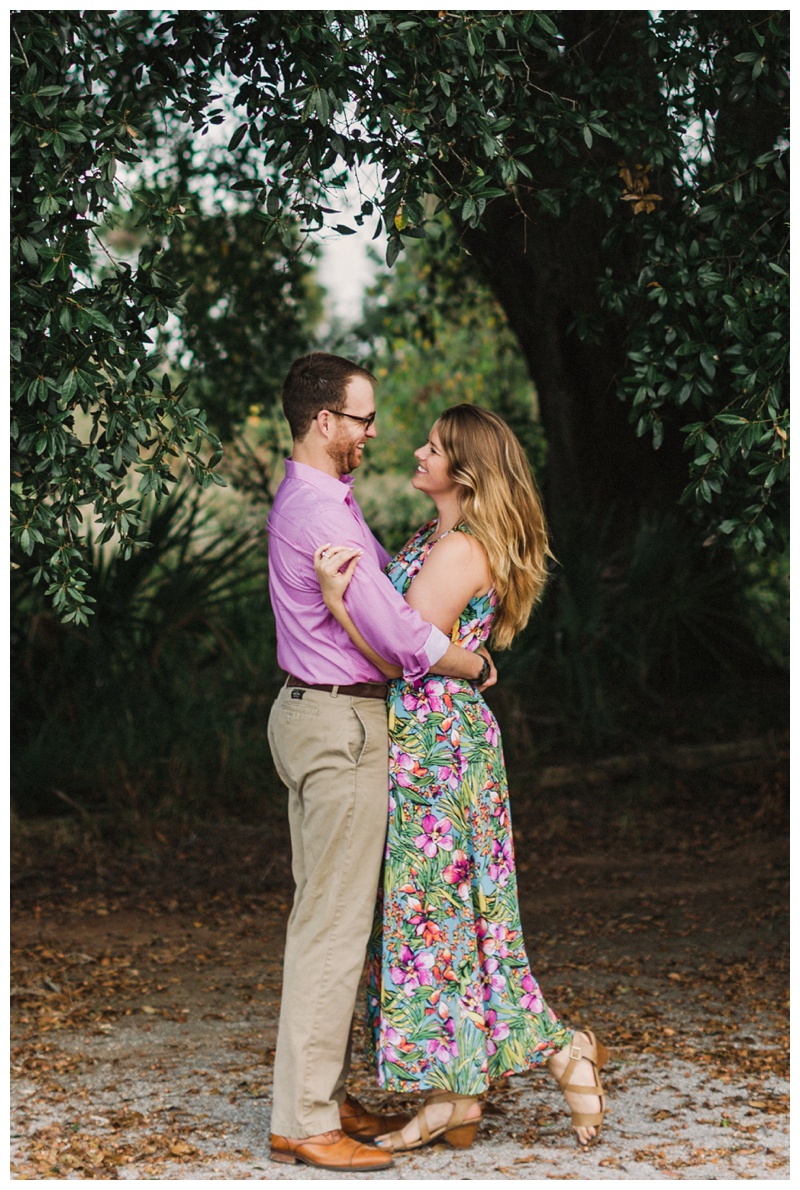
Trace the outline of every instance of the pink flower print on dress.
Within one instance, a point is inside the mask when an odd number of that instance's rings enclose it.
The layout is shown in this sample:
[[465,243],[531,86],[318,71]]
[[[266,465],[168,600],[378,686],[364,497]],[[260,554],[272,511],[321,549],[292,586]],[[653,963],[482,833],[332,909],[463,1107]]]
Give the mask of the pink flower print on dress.
[[[419,571],[423,563],[424,559],[423,557],[418,557],[410,562],[408,566],[404,568],[406,573],[409,577],[410,581]],[[401,559],[405,555],[400,555]]]
[[463,850],[455,850],[452,854],[453,862],[443,870],[442,877],[447,883],[457,885],[457,893],[465,901],[469,899],[470,893],[470,874],[471,864],[469,856]]
[[406,788],[410,788],[422,778],[428,776],[428,771],[420,766],[415,758],[400,751],[390,750],[390,772],[397,784]]
[[470,1016],[483,1016],[483,1000],[481,992],[478,988],[471,985],[459,996],[459,1006],[460,1014],[462,1018]]
[[382,1048],[386,1059],[397,1062],[401,1054],[412,1053],[416,1048],[413,1044],[408,1042],[405,1037],[392,1027],[388,1027],[381,1030],[382,1036]]
[[509,953],[507,942],[510,938],[509,932],[506,926],[501,923],[492,923],[489,928],[489,932],[493,939],[496,948],[495,952],[502,958],[508,957]]
[[[469,681],[429,674],[411,683],[398,679],[389,686],[389,731],[392,742],[391,789],[397,807],[392,811],[382,931],[369,987],[377,990],[377,1006],[370,1001],[371,1037],[376,1042],[381,1085],[397,1091],[440,1086],[486,1089],[495,1077],[542,1062],[571,1036],[549,1012],[544,998],[540,1012],[532,1012],[539,989],[523,977],[531,973],[524,948],[516,896],[512,845],[502,846],[510,836],[510,815],[500,733],[495,719]],[[489,636],[496,593],[473,599],[460,616],[451,637],[474,648]],[[397,590],[403,595],[426,553],[433,522],[415,535],[388,571]],[[449,850],[442,845],[448,835],[454,840]]]
[[429,954],[422,954],[416,955],[405,943],[401,949],[399,964],[391,968],[390,975],[396,986],[401,987],[409,998],[422,985],[430,986],[432,982],[430,970],[434,962],[433,956]]
[[445,686],[443,681],[439,679],[430,679],[425,682],[424,688],[425,693],[430,709],[433,713],[442,714],[448,709],[443,699],[445,691]]
[[543,1005],[543,999],[538,985],[531,974],[526,974],[522,980],[522,986],[525,992],[520,1001],[520,1006],[526,1008],[535,1013],[541,1012]]
[[489,866],[489,876],[495,884],[501,887],[505,887],[514,868],[513,853],[513,847],[510,839],[506,839],[501,844],[498,840],[494,840],[492,845],[493,861]]
[[498,727],[495,719],[489,708],[484,705],[481,708],[481,712],[486,725],[485,738],[488,744],[494,747],[498,744],[500,739]]
[[427,814],[423,819],[422,825],[424,833],[416,836],[414,841],[416,846],[423,851],[428,858],[433,858],[437,855],[439,850],[452,851],[453,847],[453,836],[448,833],[452,828],[451,820],[444,818],[437,820],[433,814]]
[[493,992],[503,993],[506,985],[506,978],[498,973],[499,969],[499,964],[496,958],[491,957],[487,957],[483,965],[484,979],[484,999],[488,1001],[491,999]]
[[431,712],[427,703],[424,699],[419,697],[413,691],[406,691],[402,697],[402,702],[406,710],[421,723],[425,723]]
[[459,780],[457,774],[451,766],[437,766],[437,785],[442,786],[446,786],[453,790],[457,790],[459,785]]
[[438,1010],[438,1014],[442,1020],[442,1025],[446,1036],[428,1040],[426,1048],[428,1055],[441,1062],[449,1063],[452,1057],[458,1057],[459,1053],[458,1045],[455,1039],[455,1023],[449,1015],[445,1003],[440,1003]]
[[508,1025],[504,1022],[497,1022],[497,1012],[491,1009],[486,1012],[485,1020],[488,1036],[486,1044],[486,1050],[489,1055],[493,1054],[497,1052],[497,1046],[496,1042],[503,1040],[509,1036],[510,1030]]
[[501,791],[494,782],[488,781],[484,787],[484,791],[489,790],[489,800],[491,808],[491,816],[498,818],[497,829],[507,831],[509,828],[508,811]]
[[408,921],[415,926],[415,932],[418,937],[422,937],[426,948],[430,947],[442,940],[443,934],[441,929],[432,918],[433,908],[429,905],[424,906],[420,899],[413,897],[408,897],[408,909],[413,913]]
[[492,956],[497,955],[501,958],[506,958],[510,954],[507,944],[508,932],[505,926],[500,923],[493,923],[489,926],[482,917],[479,921],[483,923],[483,930],[478,935],[478,944],[479,954],[486,956]]
[[461,646],[467,648],[473,643],[480,645],[485,638],[483,625],[480,618],[475,618],[460,626],[458,642]]

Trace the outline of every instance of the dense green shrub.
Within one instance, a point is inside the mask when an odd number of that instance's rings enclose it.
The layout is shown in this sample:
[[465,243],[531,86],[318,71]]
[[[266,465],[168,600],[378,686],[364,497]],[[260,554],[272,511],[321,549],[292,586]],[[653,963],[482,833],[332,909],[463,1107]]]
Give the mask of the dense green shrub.
[[266,717],[277,682],[273,622],[269,611],[264,533],[237,532],[215,520],[214,502],[182,486],[158,506],[143,500],[140,512],[151,546],[123,561],[96,544],[91,549],[90,588],[97,601],[95,614],[85,628],[61,624],[22,575],[15,575],[12,594],[12,688],[13,722],[12,795],[19,812],[45,812],[62,809],[64,797],[90,810],[113,808],[117,813],[184,815],[250,809],[274,781],[266,734]]

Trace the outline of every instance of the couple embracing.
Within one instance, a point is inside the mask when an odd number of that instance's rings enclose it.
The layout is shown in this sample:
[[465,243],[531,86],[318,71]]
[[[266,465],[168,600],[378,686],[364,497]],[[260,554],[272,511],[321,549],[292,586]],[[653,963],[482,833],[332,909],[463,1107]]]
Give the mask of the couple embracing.
[[[270,596],[277,625],[279,665],[288,675],[270,714],[269,739],[276,768],[287,789],[295,897],[287,929],[283,988],[274,1073],[271,1158],[343,1172],[382,1170],[399,1154],[441,1137],[457,1148],[474,1142],[489,1080],[547,1063],[567,1101],[579,1145],[589,1147],[598,1137],[606,1105],[599,1074],[608,1053],[592,1032],[572,1032],[547,1005],[527,961],[520,923],[506,777],[498,726],[480,691],[497,679],[485,642],[504,649],[524,626],[546,579],[547,537],[542,509],[523,451],[502,418],[472,405],[445,410],[418,451],[412,486],[431,497],[437,512],[392,559],[369,530],[352,491],[352,476],[376,431],[374,376],[342,357],[315,352],[293,362],[281,394],[294,445],[269,518]],[[416,1115],[387,1118],[369,1112],[347,1093],[352,1023],[366,952],[368,1036],[381,1087],[424,1097]]]

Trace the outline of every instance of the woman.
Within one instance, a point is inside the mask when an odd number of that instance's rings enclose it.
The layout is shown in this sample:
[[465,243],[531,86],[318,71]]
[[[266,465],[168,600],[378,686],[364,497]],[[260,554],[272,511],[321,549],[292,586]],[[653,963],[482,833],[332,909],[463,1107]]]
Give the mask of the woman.
[[[376,1141],[400,1152],[442,1136],[457,1148],[470,1146],[482,1115],[478,1100],[493,1078],[547,1063],[567,1101],[579,1145],[586,1148],[597,1140],[605,1111],[605,1095],[598,1074],[609,1054],[591,1033],[572,1033],[547,1005],[528,965],[520,924],[505,770],[497,722],[476,688],[469,682],[430,675],[413,686],[369,648],[349,618],[342,598],[359,559],[355,550],[330,545],[319,548],[314,559],[326,604],[361,650],[389,676],[390,810],[383,886],[369,958],[368,1011],[380,1085],[393,1090],[430,1092],[423,1107],[407,1126]],[[410,605],[467,649],[477,649],[492,635],[493,646],[505,649],[525,624],[546,580],[547,537],[542,510],[521,445],[500,417],[465,403],[444,412],[419,450],[413,486],[433,499],[438,517],[419,529],[386,570]]]

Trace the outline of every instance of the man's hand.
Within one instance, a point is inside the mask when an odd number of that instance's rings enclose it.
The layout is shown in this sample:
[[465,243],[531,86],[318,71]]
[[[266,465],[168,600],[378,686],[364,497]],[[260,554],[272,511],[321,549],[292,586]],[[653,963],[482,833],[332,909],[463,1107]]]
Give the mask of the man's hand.
[[497,683],[497,672],[491,656],[486,648],[482,648],[476,651],[489,661],[490,671],[488,678],[478,689],[481,692],[493,685]]

